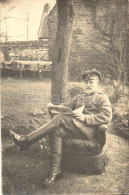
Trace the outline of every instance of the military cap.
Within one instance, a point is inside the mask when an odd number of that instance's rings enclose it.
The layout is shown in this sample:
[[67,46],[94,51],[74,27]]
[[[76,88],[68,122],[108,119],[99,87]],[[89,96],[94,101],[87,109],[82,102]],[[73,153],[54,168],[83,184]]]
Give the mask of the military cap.
[[100,72],[94,69],[90,70],[88,70],[83,73],[82,75],[82,79],[85,80],[93,80],[97,78],[99,78],[100,81],[102,77]]

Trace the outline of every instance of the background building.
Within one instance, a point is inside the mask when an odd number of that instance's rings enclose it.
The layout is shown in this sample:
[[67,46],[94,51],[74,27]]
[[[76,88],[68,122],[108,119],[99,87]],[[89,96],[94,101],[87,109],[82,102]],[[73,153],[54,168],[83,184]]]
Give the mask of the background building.
[[[104,76],[109,75],[113,78],[118,75],[120,63],[127,64],[125,58],[127,50],[127,35],[128,13],[128,0],[119,0],[115,1],[109,0],[102,0],[104,1],[98,0],[95,1],[91,0],[86,0],[85,3],[81,0],[73,0],[74,7],[75,11],[75,21],[73,27],[73,35],[71,49],[69,65],[70,70],[70,74],[72,78],[80,78],[81,73],[86,69],[91,68],[95,68],[101,71]],[[56,4],[50,12],[48,16],[49,41],[49,50],[50,60],[53,60],[55,44],[57,25],[58,20],[57,9]]]

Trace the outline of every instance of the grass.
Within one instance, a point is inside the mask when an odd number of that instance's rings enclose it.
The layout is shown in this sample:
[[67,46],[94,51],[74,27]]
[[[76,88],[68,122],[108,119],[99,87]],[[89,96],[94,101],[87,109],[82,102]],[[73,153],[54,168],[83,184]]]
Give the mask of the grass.
[[8,130],[12,129],[19,133],[27,134],[28,133],[39,127],[49,120],[46,108],[47,103],[50,102],[50,95],[51,85],[50,80],[37,81],[31,80],[7,79],[2,79],[2,135],[2,154],[3,185],[4,195],[23,195],[58,194],[111,194],[109,193],[118,194],[125,194],[129,193],[129,163],[129,155],[128,157],[129,146],[127,141],[113,134],[111,128],[107,135],[107,143],[105,149],[106,152],[109,157],[109,163],[104,174],[100,175],[94,175],[90,176],[67,173],[64,173],[64,177],[60,180],[51,188],[43,189],[42,183],[44,179],[47,175],[50,168],[49,164],[50,162],[49,157],[50,159],[49,153],[41,150],[39,143],[37,143],[25,151],[21,153],[13,144],[8,134]]

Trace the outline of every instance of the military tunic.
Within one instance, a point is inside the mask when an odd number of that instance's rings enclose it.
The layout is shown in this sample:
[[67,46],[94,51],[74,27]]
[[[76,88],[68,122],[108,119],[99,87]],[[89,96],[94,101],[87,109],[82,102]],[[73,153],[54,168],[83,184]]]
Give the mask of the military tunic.
[[[85,134],[88,135],[86,134],[91,133],[87,136],[92,137],[90,134],[93,134],[96,130],[96,126],[102,125],[103,124],[107,124],[111,121],[112,117],[112,111],[111,104],[108,97],[103,93],[98,91],[97,92],[90,94],[92,95],[87,95],[84,93],[76,96],[71,100],[66,103],[62,104],[65,106],[69,107],[73,110],[74,110],[84,105],[85,106],[83,111],[82,112],[85,116],[85,122],[82,122],[75,118],[73,118],[73,121],[76,126]],[[87,130],[87,126],[89,130],[90,129],[92,130],[88,131]]]

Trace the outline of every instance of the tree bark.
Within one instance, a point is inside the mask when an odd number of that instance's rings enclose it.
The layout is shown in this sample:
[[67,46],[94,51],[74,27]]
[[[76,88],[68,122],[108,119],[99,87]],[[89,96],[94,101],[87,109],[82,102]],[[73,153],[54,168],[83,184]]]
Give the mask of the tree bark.
[[52,65],[52,81],[51,98],[51,102],[54,104],[61,104],[61,103],[66,101],[67,100],[68,88],[68,67],[70,50],[72,35],[72,29],[74,18],[74,11],[73,7],[72,0],[57,0],[58,14],[58,24],[56,36],[55,50],[54,59]]

